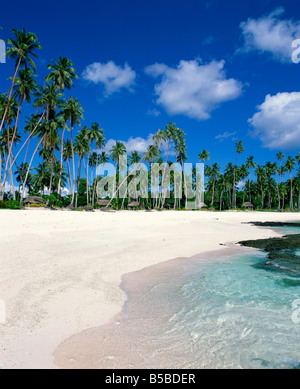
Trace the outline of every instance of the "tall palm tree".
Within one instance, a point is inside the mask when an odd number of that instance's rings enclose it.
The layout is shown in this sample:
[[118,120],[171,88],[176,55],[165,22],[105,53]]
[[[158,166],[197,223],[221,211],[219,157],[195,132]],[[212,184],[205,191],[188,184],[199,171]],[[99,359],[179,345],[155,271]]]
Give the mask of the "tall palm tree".
[[14,75],[12,79],[12,83],[9,94],[6,107],[3,114],[0,126],[0,132],[1,132],[7,112],[11,97],[16,77],[19,70],[20,66],[28,67],[29,64],[35,71],[36,67],[32,58],[30,57],[37,57],[37,55],[33,52],[37,49],[42,47],[37,40],[36,34],[31,33],[27,33],[24,28],[21,30],[12,29],[15,37],[7,40],[8,45],[10,45],[7,50],[7,56],[15,60],[15,70]]
[[233,208],[236,208],[236,173],[237,161],[238,155],[242,153],[244,150],[243,144],[241,140],[235,144],[236,152],[236,156],[234,168],[233,177],[233,199],[232,204],[233,202]]
[[283,182],[282,181],[282,176],[283,172],[282,167],[282,163],[285,158],[285,156],[283,152],[281,151],[279,152],[278,152],[276,156],[277,160],[279,160],[280,165],[279,168],[279,183]]
[[255,173],[257,177],[257,180],[260,186],[261,194],[261,207],[263,210],[264,206],[264,185],[266,178],[267,178],[265,169],[263,166],[257,165],[257,167]]
[[246,178],[249,174],[249,171],[246,165],[247,164],[242,164],[239,169],[239,175],[240,179],[244,182],[243,195],[243,205],[245,201],[245,193],[246,181],[245,183]]
[[63,149],[63,160],[67,162],[68,172],[68,177],[69,191],[71,194],[72,189],[72,185],[70,163],[70,159],[72,159],[72,149],[70,140],[68,140],[64,142]]
[[256,164],[254,161],[254,156],[249,156],[247,159],[245,164],[247,169],[249,169],[248,189],[249,191],[249,201],[251,204],[251,170],[255,168]]
[[26,68],[24,69],[20,69],[18,77],[16,77],[15,81],[14,90],[14,94],[13,96],[16,101],[18,101],[18,105],[15,123],[14,131],[11,143],[10,144],[8,154],[7,161],[4,173],[4,182],[6,177],[6,172],[8,168],[8,162],[12,163],[11,159],[12,148],[17,130],[19,116],[21,105],[25,100],[29,104],[31,101],[31,94],[36,92],[38,88],[35,80],[36,74],[35,76],[30,68]]
[[287,161],[286,159],[285,167],[288,172],[289,172],[290,176],[290,207],[293,211],[293,182],[292,171],[295,167],[295,165],[296,161],[294,157],[292,157],[288,156]]
[[[98,162],[97,166],[101,165],[105,165],[109,161],[109,157],[107,153],[104,151],[102,151],[98,156]],[[94,194],[95,194],[96,186],[97,183],[99,179],[100,178],[96,175],[95,179],[94,190]],[[98,199],[98,190],[97,192],[97,201]],[[93,195],[93,199],[95,196],[95,195]]]
[[75,138],[74,152],[78,155],[78,164],[77,185],[77,190],[76,203],[75,207],[77,208],[78,202],[79,188],[81,176],[81,166],[83,158],[88,155],[89,147],[88,138],[87,138],[85,129],[83,128],[78,134]]
[[91,128],[86,128],[86,134],[89,145],[89,149],[87,159],[87,167],[86,171],[87,181],[87,203],[89,203],[89,174],[88,170],[89,166],[89,161],[90,155],[92,151],[92,147],[95,141],[95,146],[100,149],[104,147],[105,143],[104,131],[101,127],[100,129],[98,122],[94,122],[91,124]]
[[[124,144],[120,141],[117,141],[110,151],[110,154],[113,161],[115,161],[115,169],[114,186],[116,183],[118,170],[119,168],[119,164],[120,156],[124,155],[126,152],[126,148]],[[118,198],[118,190],[116,194],[117,200]]]
[[220,174],[220,166],[216,163],[215,163],[211,166],[209,174],[212,179],[213,183],[212,188],[212,195],[211,206],[213,206],[214,202],[215,187],[216,181]]
[[[166,135],[164,131],[160,129],[156,131],[156,132],[152,138],[153,142],[154,142],[152,146],[151,147],[147,149],[147,151],[143,157],[135,168],[131,173],[132,175],[135,170],[137,175],[139,168],[144,160],[146,160],[149,155],[155,148],[156,147],[160,147],[160,146],[166,139]],[[112,196],[105,208],[109,207],[113,199],[116,195],[120,189],[123,184],[128,180],[129,174],[124,178],[124,179],[119,186],[115,191]]]
[[78,100],[78,99],[71,97],[70,96],[64,107],[64,110],[65,116],[70,122],[70,138],[72,153],[73,175],[72,200],[72,204],[74,203],[75,187],[75,161],[74,156],[73,135],[73,130],[76,125],[80,125],[82,119],[84,119],[83,111],[84,111]]

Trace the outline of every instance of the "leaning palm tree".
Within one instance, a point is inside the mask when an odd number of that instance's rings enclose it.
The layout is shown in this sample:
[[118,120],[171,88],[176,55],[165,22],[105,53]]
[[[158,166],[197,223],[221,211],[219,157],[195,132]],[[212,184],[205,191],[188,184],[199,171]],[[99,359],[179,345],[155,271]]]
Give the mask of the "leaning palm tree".
[[294,157],[291,157],[289,156],[286,161],[285,166],[286,170],[289,172],[290,176],[290,207],[293,211],[293,182],[292,171],[295,167],[295,162],[296,162]]
[[36,74],[35,76],[30,68],[26,68],[24,69],[20,69],[18,77],[15,78],[14,94],[13,96],[17,103],[18,100],[18,105],[15,123],[13,136],[9,148],[8,154],[7,161],[4,173],[4,181],[6,176],[6,172],[8,168],[8,162],[12,162],[10,159],[12,151],[12,148],[17,130],[20,110],[22,103],[25,101],[30,104],[31,100],[31,95],[36,92],[38,88],[35,80]]
[[31,57],[37,57],[37,55],[33,52],[37,49],[42,47],[37,40],[36,34],[31,33],[27,33],[24,28],[21,30],[12,29],[15,36],[14,38],[8,39],[7,43],[11,46],[7,48],[7,56],[15,60],[15,71],[14,75],[12,79],[12,83],[9,94],[6,107],[3,114],[1,121],[0,128],[0,132],[1,132],[7,112],[9,104],[11,99],[16,77],[19,70],[20,66],[28,67],[29,64],[35,71],[36,67]]

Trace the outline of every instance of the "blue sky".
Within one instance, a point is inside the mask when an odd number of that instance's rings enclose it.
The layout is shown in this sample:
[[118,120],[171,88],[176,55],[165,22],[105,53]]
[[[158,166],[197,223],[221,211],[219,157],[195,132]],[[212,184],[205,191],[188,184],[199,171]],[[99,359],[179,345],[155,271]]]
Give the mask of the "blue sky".
[[[70,94],[78,98],[85,110],[85,125],[97,121],[105,129],[105,136],[111,146],[115,140],[123,140],[130,151],[135,148],[141,151],[150,143],[150,135],[171,120],[186,132],[189,162],[198,162],[197,156],[202,149],[208,149],[211,154],[210,163],[217,162],[223,167],[230,161],[234,161],[234,145],[237,140],[243,140],[245,151],[240,159],[241,163],[250,155],[254,155],[258,164],[273,160],[279,149],[290,155],[295,155],[300,149],[300,98],[299,85],[300,65],[291,61],[292,41],[300,37],[300,6],[296,1],[176,0],[161,0],[59,1],[43,2],[35,0],[16,2],[1,4],[1,24],[0,38],[5,40],[10,36],[12,28],[20,29],[24,26],[27,30],[35,33],[42,45],[37,63],[38,83],[43,84],[47,71],[47,64],[61,56],[66,56],[72,60],[79,76]],[[13,63],[9,58],[6,64],[0,64],[0,91],[8,90],[10,84],[7,78],[13,74]]]

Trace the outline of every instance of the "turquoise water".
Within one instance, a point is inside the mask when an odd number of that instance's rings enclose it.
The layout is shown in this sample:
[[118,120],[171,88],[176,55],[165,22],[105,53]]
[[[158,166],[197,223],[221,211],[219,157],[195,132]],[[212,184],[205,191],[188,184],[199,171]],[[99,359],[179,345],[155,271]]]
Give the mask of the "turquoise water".
[[[292,268],[281,268],[277,271],[271,271],[257,265],[266,260],[266,253],[255,250],[237,254],[224,261],[207,264],[200,263],[196,260],[188,260],[183,265],[179,260],[167,269],[154,268],[147,279],[147,269],[138,276],[143,278],[141,285],[132,293],[124,288],[129,297],[124,310],[126,318],[114,333],[115,341],[126,338],[129,348],[139,355],[139,362],[135,364],[136,358],[132,356],[132,366],[150,368],[238,368],[287,369],[300,367],[300,311],[298,319],[296,308],[300,305],[300,277],[293,275]],[[285,228],[285,233],[289,233],[289,228]],[[300,232],[298,227],[293,233]]]
[[194,273],[180,290],[177,299],[182,307],[169,319],[169,331],[185,334],[184,338],[189,342],[194,354],[194,359],[198,358],[199,364],[195,361],[192,367],[223,368],[265,368],[296,367],[300,361],[300,324],[293,323],[292,316],[293,310],[292,305],[293,301],[300,298],[300,287],[288,287],[281,284],[282,274],[271,272],[253,267],[260,259],[252,255],[238,256],[226,263],[216,263],[201,271],[194,269]]
[[[155,368],[174,369],[189,368],[294,369],[300,368],[300,260],[294,254],[300,255],[299,251],[284,250],[283,256],[270,261],[264,251],[237,248],[234,255],[204,258],[199,257],[174,259],[123,276],[121,287],[128,297],[121,313],[115,317],[113,322],[78,335],[79,347],[73,337],[64,343],[62,351],[63,355],[73,361],[79,360],[81,367],[83,354],[89,366],[100,368]],[[289,229],[285,228],[284,234],[289,233]]]

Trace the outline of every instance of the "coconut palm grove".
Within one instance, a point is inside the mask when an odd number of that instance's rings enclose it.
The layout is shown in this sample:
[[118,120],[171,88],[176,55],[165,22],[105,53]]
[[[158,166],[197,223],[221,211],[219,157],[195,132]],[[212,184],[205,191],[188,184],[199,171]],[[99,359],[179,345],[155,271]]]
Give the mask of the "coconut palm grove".
[[[150,191],[148,198],[120,198],[117,190],[113,198],[99,199],[97,189],[97,185],[104,175],[97,175],[97,168],[110,162],[115,164],[118,179],[119,158],[127,153],[126,146],[119,140],[109,151],[104,151],[106,143],[105,131],[99,122],[89,122],[89,114],[76,97],[76,82],[79,77],[71,59],[61,56],[47,65],[48,73],[42,84],[38,84],[35,64],[41,45],[37,36],[25,28],[13,29],[7,43],[7,57],[11,68],[10,87],[8,91],[1,91],[0,100],[0,183],[0,208],[20,208],[24,206],[45,206],[78,210],[98,208],[104,205],[116,209],[126,209],[131,202],[135,201],[134,208],[148,209],[153,208],[185,209],[185,196],[180,199],[175,199],[174,188],[174,177],[171,173],[171,197],[167,199],[160,193],[159,201],[152,199]],[[199,149],[198,162],[205,164],[205,189],[203,209],[223,210],[253,208],[259,210],[267,209],[296,211],[300,210],[300,152],[292,154],[280,151],[274,155],[274,159],[262,165],[257,163],[254,155],[247,155],[247,145],[237,139],[231,151],[232,158],[222,170],[217,162],[210,164],[210,160],[213,150]],[[133,150],[128,156],[128,164],[145,164],[149,167],[155,162],[163,165],[178,162],[181,166],[188,161],[188,150],[185,139],[186,131],[171,121],[162,125],[161,129],[154,129],[153,141],[144,154]],[[128,184],[140,174],[140,167],[126,177]],[[26,203],[26,198],[32,196],[43,198],[39,203]],[[25,125],[19,124],[26,106]],[[162,185],[164,178],[163,171],[160,178]],[[149,171],[148,178],[150,184],[151,177]],[[245,160],[241,164],[242,154]]]

